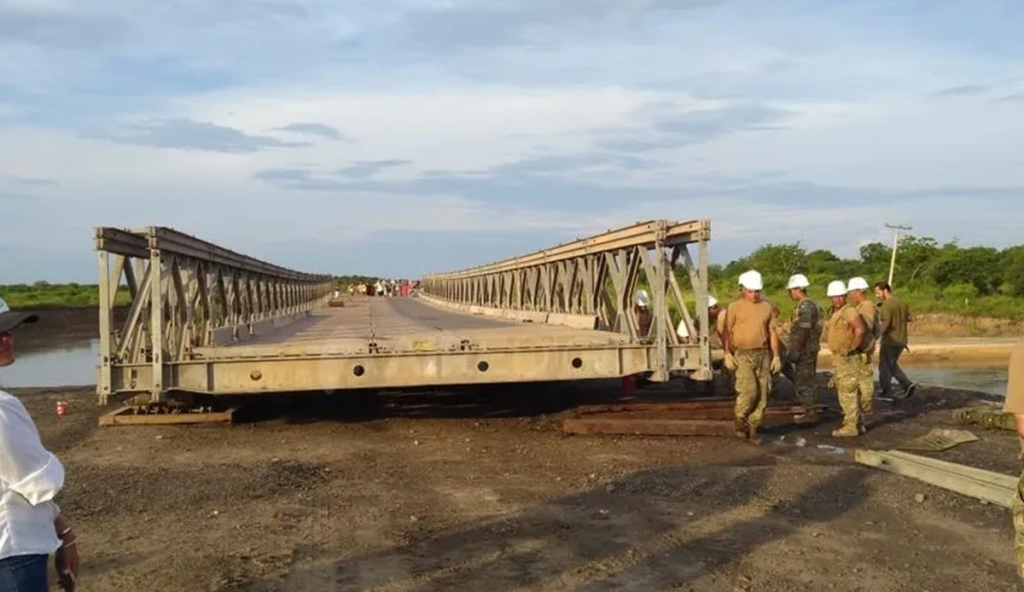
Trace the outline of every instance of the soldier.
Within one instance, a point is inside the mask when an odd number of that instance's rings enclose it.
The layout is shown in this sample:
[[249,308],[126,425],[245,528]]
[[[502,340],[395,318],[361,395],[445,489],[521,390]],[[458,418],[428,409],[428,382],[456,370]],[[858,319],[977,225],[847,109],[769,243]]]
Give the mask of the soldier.
[[[1013,414],[1021,443],[1021,458],[1024,459],[1024,340],[1015,346],[1011,354],[1009,362],[1007,388],[1003,411]],[[1022,473],[1018,485],[1011,507],[1013,524],[1015,532],[1014,550],[1018,576],[1024,581],[1024,473]]]
[[757,429],[762,420],[770,394],[772,375],[781,372],[782,363],[779,354],[779,344],[776,319],[771,305],[762,299],[763,282],[760,272],[749,271],[740,275],[739,283],[742,288],[742,296],[730,304],[726,312],[726,330],[723,335],[726,367],[735,374],[735,383],[737,394],[735,409],[735,431],[737,436],[758,443]]
[[[876,305],[868,298],[867,291],[871,288],[864,278],[856,277],[849,280],[848,287],[848,296],[865,323],[866,329],[863,343],[860,349],[861,361],[861,368],[858,387],[859,401],[862,414],[862,419],[865,424],[874,414],[873,398],[874,390],[874,353],[878,335],[878,314]],[[867,431],[864,425],[862,431]]]
[[832,433],[832,437],[855,437],[861,434],[861,410],[858,395],[858,389],[861,361],[859,349],[865,337],[866,328],[863,320],[854,307],[847,304],[847,289],[843,281],[833,281],[828,285],[827,294],[832,304],[831,314],[826,327],[827,335],[827,343],[832,355],[834,367],[834,381],[840,406],[843,412],[843,425]]
[[634,311],[637,316],[638,332],[641,339],[648,338],[653,321],[653,316],[649,308],[650,302],[650,296],[646,290],[640,289],[635,293],[635,302]]
[[800,423],[812,423],[818,420],[816,396],[816,380],[817,362],[823,325],[822,312],[818,305],[808,298],[806,290],[810,285],[808,279],[803,274],[796,274],[789,278],[787,286],[790,297],[796,304],[793,308],[786,347],[788,360],[793,366],[792,378],[796,391],[797,397],[804,409],[804,413],[795,419]]

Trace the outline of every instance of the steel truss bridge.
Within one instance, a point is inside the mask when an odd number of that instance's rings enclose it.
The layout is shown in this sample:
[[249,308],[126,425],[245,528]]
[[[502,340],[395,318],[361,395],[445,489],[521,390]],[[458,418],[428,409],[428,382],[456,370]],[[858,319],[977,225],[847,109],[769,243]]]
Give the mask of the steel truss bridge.
[[[219,395],[321,390],[369,389],[608,378],[647,373],[654,382],[682,373],[696,380],[711,380],[712,353],[708,339],[707,268],[710,221],[673,222],[660,220],[645,222],[488,265],[425,276],[419,297],[371,297],[350,299],[343,307],[328,307],[335,287],[332,277],[286,269],[162,226],[130,231],[107,227],[95,229],[100,279],[99,327],[101,347],[97,389],[101,405],[114,395],[130,394],[156,403],[177,392]],[[651,294],[649,330],[633,311],[634,295],[641,286]],[[125,319],[114,322],[119,290],[131,296]],[[676,335],[678,322],[686,323],[685,339]],[[674,271],[683,268],[688,282],[679,282]]]

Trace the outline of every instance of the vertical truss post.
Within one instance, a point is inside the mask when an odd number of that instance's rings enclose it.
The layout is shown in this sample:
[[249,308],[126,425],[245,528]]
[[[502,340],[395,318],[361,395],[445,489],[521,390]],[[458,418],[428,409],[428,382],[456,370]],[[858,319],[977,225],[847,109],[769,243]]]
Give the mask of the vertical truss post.
[[112,312],[117,291],[118,285],[111,286],[111,282],[109,266],[110,254],[101,250],[98,254],[99,282],[99,311],[98,319],[100,338],[100,363],[98,368],[97,389],[101,404],[106,404],[111,391],[111,372],[110,363],[112,356]]

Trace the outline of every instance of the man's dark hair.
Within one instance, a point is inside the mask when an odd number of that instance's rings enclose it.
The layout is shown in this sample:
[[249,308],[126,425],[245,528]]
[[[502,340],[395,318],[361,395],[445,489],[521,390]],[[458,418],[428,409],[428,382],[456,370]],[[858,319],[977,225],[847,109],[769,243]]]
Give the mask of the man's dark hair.
[[881,290],[885,292],[892,292],[891,287],[889,283],[883,281],[875,284],[874,288]]

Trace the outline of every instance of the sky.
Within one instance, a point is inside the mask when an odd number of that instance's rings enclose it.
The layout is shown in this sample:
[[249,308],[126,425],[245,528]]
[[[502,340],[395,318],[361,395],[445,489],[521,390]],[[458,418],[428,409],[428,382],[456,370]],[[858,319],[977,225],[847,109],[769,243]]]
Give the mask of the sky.
[[166,226],[301,271],[410,277],[482,264],[649,219],[712,220],[711,261],[727,262],[764,243],[797,243],[852,256],[863,243],[891,238],[885,223],[910,225],[916,235],[998,246],[1020,243],[1024,204],[1024,6],[1016,0],[425,0],[0,0],[0,285],[34,280],[96,282],[93,227]]

